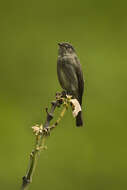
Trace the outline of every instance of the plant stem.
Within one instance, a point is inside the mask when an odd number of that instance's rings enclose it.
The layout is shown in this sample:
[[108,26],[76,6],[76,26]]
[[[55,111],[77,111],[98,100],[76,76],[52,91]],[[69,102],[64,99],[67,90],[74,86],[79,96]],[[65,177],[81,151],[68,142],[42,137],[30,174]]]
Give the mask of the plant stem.
[[[23,178],[23,182],[22,185],[21,190],[26,190],[26,189],[31,182],[32,182],[32,178],[36,167],[38,155],[40,154],[38,154],[41,150],[45,150],[46,148],[45,143],[46,139],[49,135],[51,130],[55,128],[59,123],[63,117],[69,105],[69,102],[65,95],[64,95],[61,93],[57,93],[56,96],[56,101],[54,101],[51,103],[52,105],[49,113],[47,108],[46,107],[47,117],[44,125],[42,128],[42,125],[38,126],[38,125],[33,127],[36,138],[35,143],[34,150],[31,152],[30,157],[29,166],[26,174]],[[63,108],[57,120],[54,125],[49,126],[50,124],[50,122],[53,118],[53,114],[56,108],[57,107],[61,107],[59,106],[63,105]]]

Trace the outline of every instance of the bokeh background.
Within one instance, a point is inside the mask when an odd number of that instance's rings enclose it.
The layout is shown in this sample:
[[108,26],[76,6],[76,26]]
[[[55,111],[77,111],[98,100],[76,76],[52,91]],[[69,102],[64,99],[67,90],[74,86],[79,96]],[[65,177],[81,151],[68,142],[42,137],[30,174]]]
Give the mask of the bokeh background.
[[[127,26],[126,1],[100,0],[80,0],[76,1],[68,0],[61,1],[57,0],[51,1],[32,0],[12,1],[7,0],[0,2],[0,126],[0,189],[20,189],[21,179],[25,174],[27,167],[30,153],[34,144],[34,139],[31,128],[33,124],[45,122],[45,107],[50,106],[50,102],[54,99],[55,92],[62,91],[57,79],[56,66],[58,46],[57,48],[57,42],[66,41],[72,43],[75,47],[81,62],[86,81],[85,86],[85,93],[83,99],[83,114],[85,125],[83,128],[76,128],[74,119],[70,109],[66,114],[59,126],[51,135],[47,142],[48,150],[41,153],[30,189],[61,190],[114,190],[127,189],[127,183],[127,115],[127,61],[126,57],[127,49]],[[58,110],[55,117],[57,119]]]

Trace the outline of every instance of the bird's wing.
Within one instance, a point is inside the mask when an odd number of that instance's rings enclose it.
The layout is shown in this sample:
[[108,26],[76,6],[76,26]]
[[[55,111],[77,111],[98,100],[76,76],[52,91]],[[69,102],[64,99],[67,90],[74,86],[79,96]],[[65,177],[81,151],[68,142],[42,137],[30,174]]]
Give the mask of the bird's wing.
[[75,67],[76,72],[78,80],[78,85],[79,95],[79,99],[81,105],[82,103],[82,97],[84,89],[84,83],[83,74],[80,63],[77,57],[75,57],[76,62]]

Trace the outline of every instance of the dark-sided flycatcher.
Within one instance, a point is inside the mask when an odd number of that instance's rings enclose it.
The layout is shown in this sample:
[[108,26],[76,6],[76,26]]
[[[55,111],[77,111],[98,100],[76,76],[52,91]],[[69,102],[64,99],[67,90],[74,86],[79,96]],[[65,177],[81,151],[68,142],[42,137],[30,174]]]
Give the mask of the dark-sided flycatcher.
[[[82,104],[82,99],[84,88],[83,72],[82,72],[80,63],[77,56],[74,48],[71,44],[67,43],[58,43],[59,47],[58,55],[57,68],[58,78],[61,86],[65,91],[66,89],[67,94],[71,95],[79,101],[80,105]],[[76,124],[77,126],[81,126],[83,125],[82,114],[80,111],[76,117]]]

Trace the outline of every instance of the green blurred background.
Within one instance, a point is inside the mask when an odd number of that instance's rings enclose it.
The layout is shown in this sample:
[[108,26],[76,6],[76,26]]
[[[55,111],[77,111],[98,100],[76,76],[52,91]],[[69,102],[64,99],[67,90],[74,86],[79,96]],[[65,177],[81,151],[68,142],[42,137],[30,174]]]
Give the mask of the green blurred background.
[[21,1],[11,0],[0,1],[0,122],[1,126],[0,139],[0,189],[19,189],[21,184],[21,178],[25,173],[28,165],[29,155],[34,143],[34,138],[30,127],[34,124],[44,122],[45,116],[45,108],[54,98],[55,93],[61,89],[57,79],[56,69],[57,53],[58,49],[57,42],[66,41],[71,42],[75,47],[81,62],[86,81],[85,86],[85,92],[83,100],[83,113],[85,124],[85,128],[76,128],[74,119],[70,110],[66,114],[59,126],[51,135],[47,142],[48,150],[41,153],[30,189],[61,190],[114,190],[127,189],[127,134],[127,108],[127,89],[126,85],[127,81],[127,61],[126,57],[127,47],[127,28],[126,1],[112,1],[90,0],[68,1],[70,0],[59,1],[23,0]]

